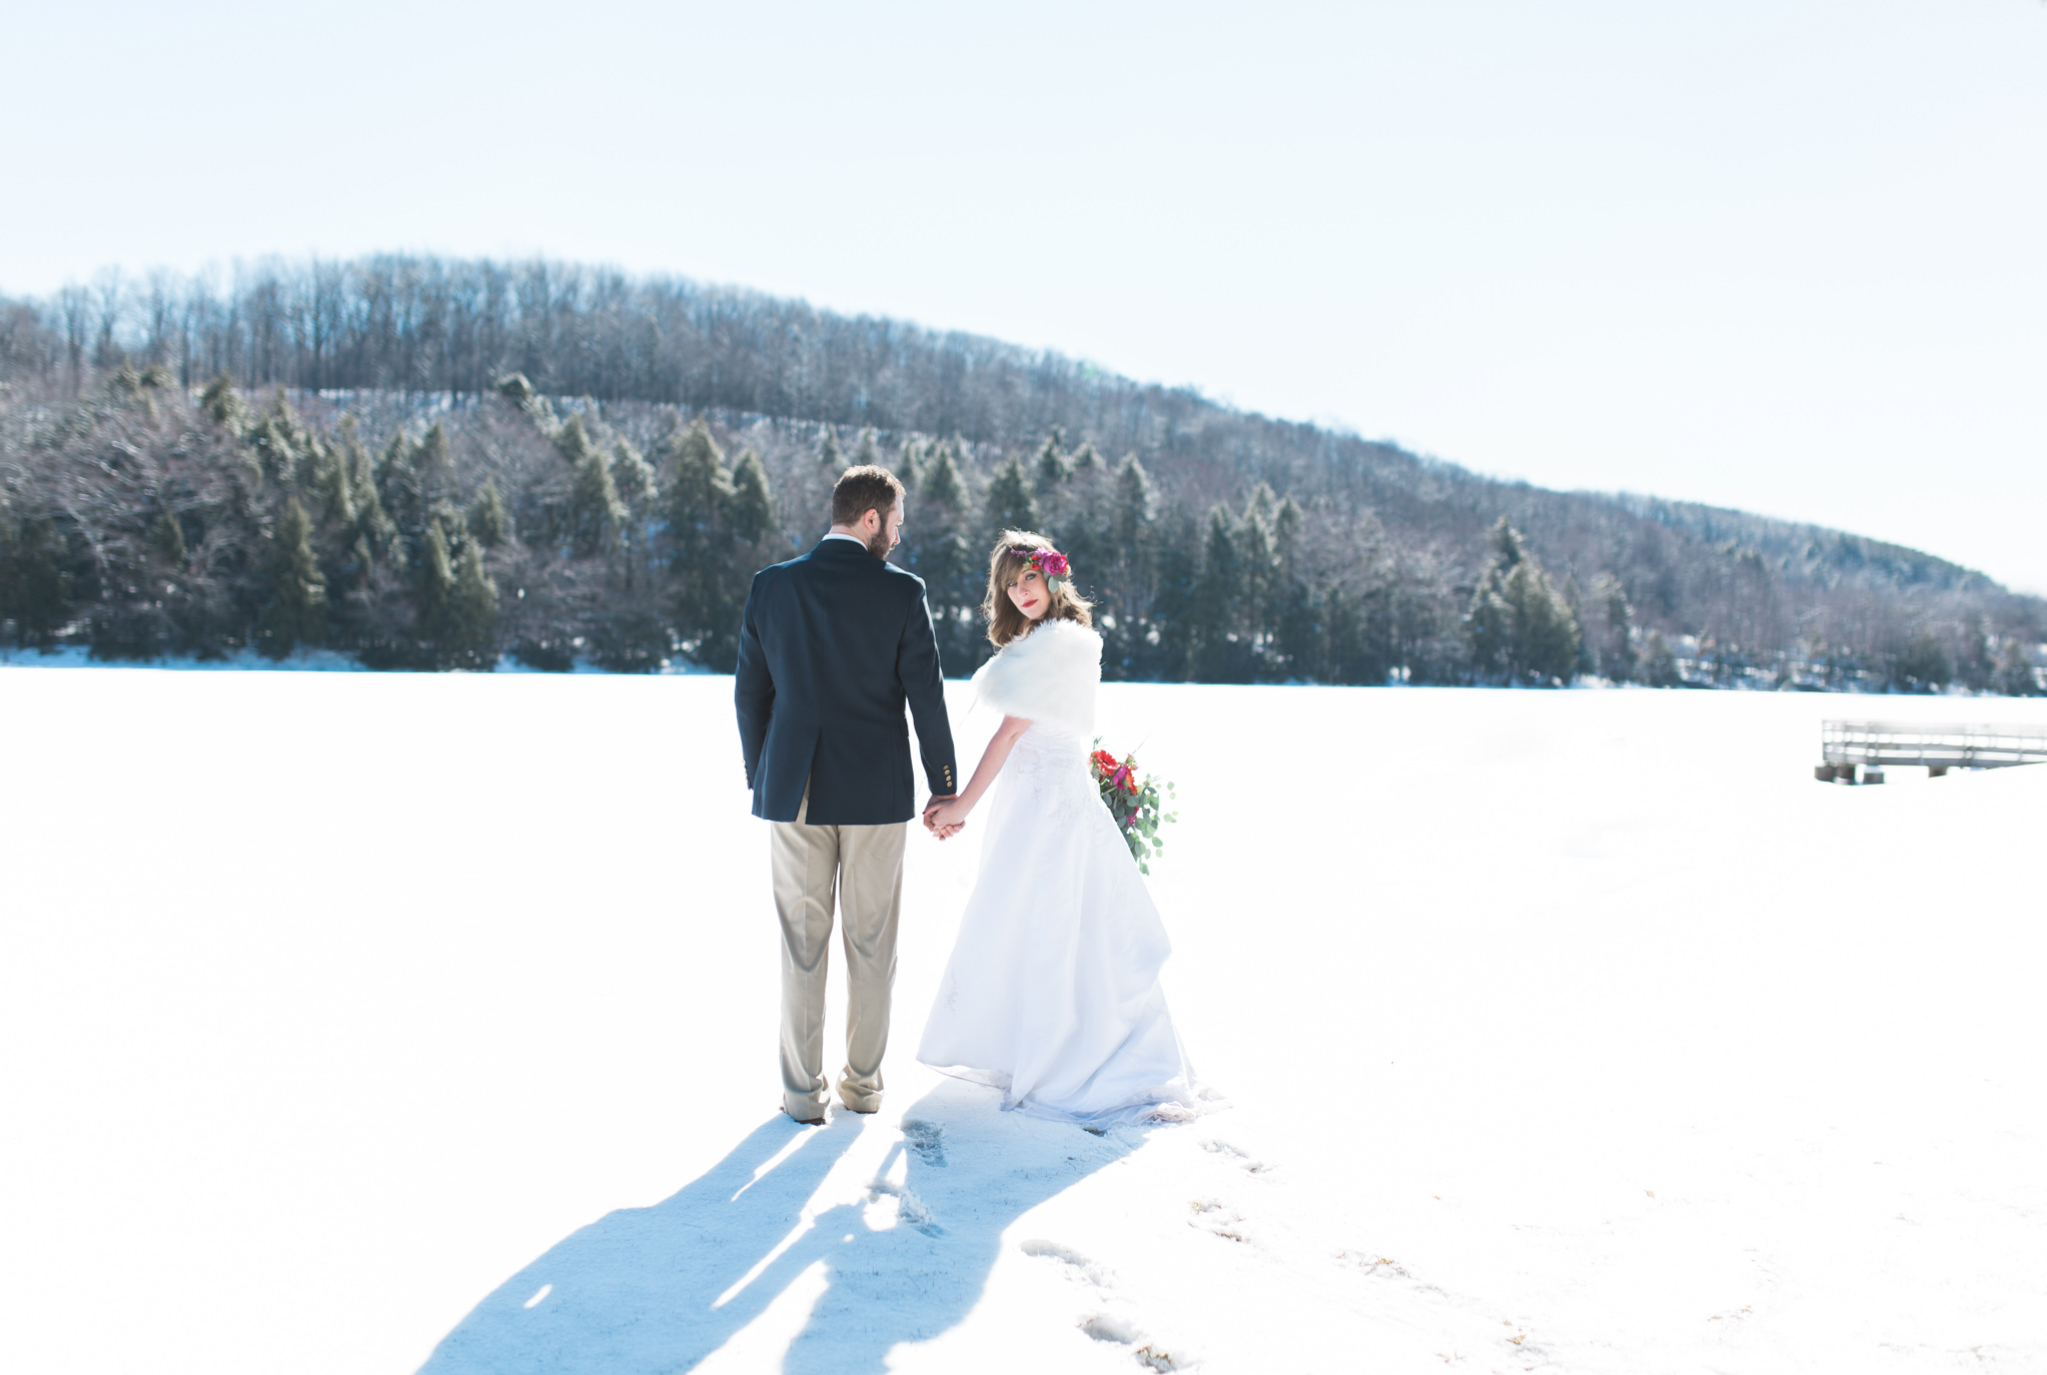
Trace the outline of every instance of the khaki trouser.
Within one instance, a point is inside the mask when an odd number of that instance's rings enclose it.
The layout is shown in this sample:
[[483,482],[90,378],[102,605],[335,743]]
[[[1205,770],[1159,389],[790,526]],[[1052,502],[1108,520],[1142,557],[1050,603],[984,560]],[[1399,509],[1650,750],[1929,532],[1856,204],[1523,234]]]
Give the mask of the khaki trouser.
[[838,1089],[843,1102],[854,1111],[872,1112],[879,1106],[883,1085],[881,1065],[888,1037],[907,824],[836,826],[807,824],[809,794],[807,786],[797,822],[771,822],[772,881],[783,944],[782,977],[781,1065],[784,1108],[801,1121],[824,1116],[828,1083],[823,1072],[823,1027],[828,956],[835,902],[843,909],[843,938],[848,974],[847,1060]]

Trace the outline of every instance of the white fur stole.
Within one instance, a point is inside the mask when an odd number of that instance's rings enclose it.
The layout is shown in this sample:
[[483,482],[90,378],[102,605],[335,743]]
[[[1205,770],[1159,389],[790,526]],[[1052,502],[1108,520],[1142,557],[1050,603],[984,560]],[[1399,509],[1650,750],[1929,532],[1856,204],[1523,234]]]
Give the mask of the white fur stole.
[[1099,683],[1102,640],[1094,630],[1062,618],[1040,621],[1029,633],[1009,643],[973,675],[977,703],[1006,715],[1044,722],[1088,738],[1094,729],[1096,691]]

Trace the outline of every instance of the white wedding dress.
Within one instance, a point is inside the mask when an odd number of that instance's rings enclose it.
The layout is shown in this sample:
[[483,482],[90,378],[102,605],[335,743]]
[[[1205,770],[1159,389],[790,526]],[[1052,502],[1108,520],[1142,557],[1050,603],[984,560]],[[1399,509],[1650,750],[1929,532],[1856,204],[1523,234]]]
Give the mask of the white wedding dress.
[[1203,1097],[1170,1018],[1158,977],[1171,949],[1163,923],[1117,825],[1101,800],[1088,766],[1101,643],[1094,631],[1064,620],[1042,623],[1000,653],[975,676],[978,703],[1034,722],[1015,743],[986,807],[979,872],[918,1051],[919,1061],[949,1074],[1002,1089],[1005,1109],[1093,1126],[1125,1120],[1184,1118]]

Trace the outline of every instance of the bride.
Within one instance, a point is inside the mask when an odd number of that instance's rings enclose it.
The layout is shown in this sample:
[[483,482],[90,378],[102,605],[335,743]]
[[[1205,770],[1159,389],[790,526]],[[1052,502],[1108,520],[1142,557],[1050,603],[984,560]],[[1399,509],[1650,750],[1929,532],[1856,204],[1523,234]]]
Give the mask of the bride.
[[917,1059],[935,1069],[1003,1090],[1005,1109],[1096,1127],[1118,1121],[1184,1119],[1202,1095],[1173,1026],[1158,980],[1171,943],[1122,835],[1102,801],[1088,766],[1102,643],[1091,625],[1090,606],[1068,583],[1066,561],[1042,535],[1007,530],[993,552],[984,610],[997,655],[973,676],[978,700],[1005,715],[964,792],[926,813],[926,824],[942,837],[955,833],[996,781],[977,876]]

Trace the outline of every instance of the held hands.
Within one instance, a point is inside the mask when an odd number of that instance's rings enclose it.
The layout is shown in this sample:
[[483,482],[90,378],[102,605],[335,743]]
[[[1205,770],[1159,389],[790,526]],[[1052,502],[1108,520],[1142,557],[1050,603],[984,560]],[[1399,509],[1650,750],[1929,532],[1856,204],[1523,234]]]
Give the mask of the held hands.
[[924,809],[923,821],[929,831],[940,840],[948,839],[962,829],[969,809],[955,796],[933,797]]
[[[962,829],[972,808],[983,796],[1001,769],[1017,739],[1030,729],[1032,722],[1027,718],[1006,717],[990,742],[975,773],[963,793],[955,795],[934,795],[924,808],[923,819],[928,830],[941,841]],[[948,767],[946,779],[951,782],[951,773]]]

